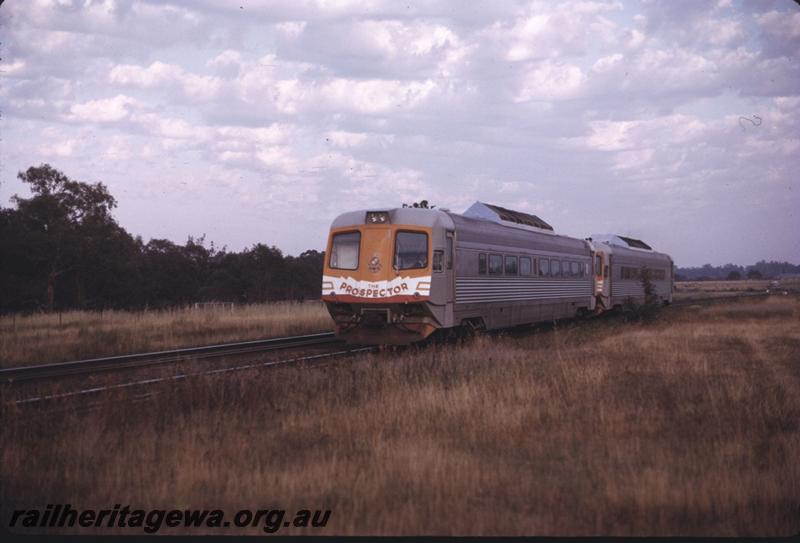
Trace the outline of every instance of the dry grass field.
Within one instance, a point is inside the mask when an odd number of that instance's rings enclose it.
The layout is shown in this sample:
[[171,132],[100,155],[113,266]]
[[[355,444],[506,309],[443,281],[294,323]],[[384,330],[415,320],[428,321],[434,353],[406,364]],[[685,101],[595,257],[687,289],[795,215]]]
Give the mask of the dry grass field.
[[152,351],[225,342],[304,334],[332,330],[331,320],[322,302],[280,302],[236,307],[232,310],[216,309],[183,309],[135,312],[124,311],[88,312],[80,311],[22,316],[0,316],[0,363],[2,367]]
[[[109,507],[122,502],[139,507],[253,509],[271,507],[333,509],[327,529],[316,532],[288,528],[280,534],[629,535],[786,535],[800,532],[800,300],[792,296],[692,307],[670,307],[650,324],[625,324],[618,318],[604,318],[523,334],[477,338],[466,343],[367,355],[319,368],[290,368],[195,380],[143,402],[85,413],[62,411],[37,417],[6,407],[2,415],[2,510],[68,501],[74,507]],[[263,534],[255,527],[239,533]]]
[[696,300],[702,300],[710,298],[735,297],[753,295],[760,295],[768,293],[781,294],[793,294],[800,293],[800,280],[794,279],[786,279],[778,281],[766,280],[697,281],[681,281],[674,284],[673,300],[678,302]]
[[675,283],[675,292],[763,292],[767,290],[773,281],[764,279],[762,280],[698,281],[679,281]]
[[776,280],[768,279],[736,280],[702,281],[679,281],[675,283],[675,292],[764,292],[768,290],[782,290],[797,291],[800,287],[800,279],[794,278],[785,278]]

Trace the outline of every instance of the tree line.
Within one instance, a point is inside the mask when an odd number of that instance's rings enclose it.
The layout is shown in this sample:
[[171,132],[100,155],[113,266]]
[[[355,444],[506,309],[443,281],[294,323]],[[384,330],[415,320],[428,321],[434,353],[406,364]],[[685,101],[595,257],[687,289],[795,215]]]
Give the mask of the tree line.
[[164,239],[152,239],[145,243],[141,237],[133,236],[117,223],[112,214],[117,202],[103,183],[90,184],[71,179],[47,163],[19,173],[18,178],[30,187],[31,198],[13,196],[10,208],[0,208],[0,312],[76,309],[113,309],[163,308],[201,301],[226,301],[252,303],[279,300],[299,300],[319,298],[324,254],[318,251],[306,251],[298,256],[284,255],[280,249],[260,243],[239,252],[216,248],[202,237],[190,237],[183,246]]
[[722,266],[714,266],[707,264],[697,267],[678,267],[676,271],[676,280],[690,280],[694,281],[711,280],[769,279],[773,279],[785,274],[800,274],[800,265],[795,265],[788,262],[768,261],[762,260],[753,265],[743,266],[732,264],[726,264]]
[[[0,312],[76,309],[121,309],[160,308],[207,301],[254,303],[269,301],[315,299],[319,297],[324,253],[312,250],[296,256],[284,255],[279,248],[260,243],[239,252],[215,248],[213,243],[207,245],[204,237],[190,238],[182,245],[163,239],[152,239],[145,243],[141,237],[133,236],[117,223],[112,214],[117,202],[103,183],[90,184],[71,179],[47,163],[19,173],[18,178],[30,187],[31,198],[13,196],[10,208],[0,208]],[[788,273],[800,273],[800,267],[789,262],[761,262],[745,267],[731,264],[677,269],[676,280],[769,278]],[[424,200],[403,206],[430,207]]]

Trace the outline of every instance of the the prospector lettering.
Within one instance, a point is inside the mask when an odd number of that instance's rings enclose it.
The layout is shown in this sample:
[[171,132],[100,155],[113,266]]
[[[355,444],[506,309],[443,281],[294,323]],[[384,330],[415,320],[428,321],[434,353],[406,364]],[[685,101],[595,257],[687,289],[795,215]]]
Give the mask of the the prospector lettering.
[[346,294],[362,297],[385,297],[388,295],[396,295],[408,290],[408,286],[406,282],[396,286],[383,289],[364,289],[355,288],[343,282],[339,288]]

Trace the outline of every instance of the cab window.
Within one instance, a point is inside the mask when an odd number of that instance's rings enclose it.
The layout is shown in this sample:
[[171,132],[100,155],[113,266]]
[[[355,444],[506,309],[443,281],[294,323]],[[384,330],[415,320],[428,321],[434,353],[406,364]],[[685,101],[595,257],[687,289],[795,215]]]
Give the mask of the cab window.
[[428,254],[428,237],[426,233],[422,232],[415,232],[399,231],[396,236],[395,251],[395,267],[400,270],[407,269],[411,269],[426,268],[428,264],[427,260]]
[[358,268],[360,241],[361,233],[357,232],[336,233],[333,237],[330,259],[330,267],[336,269],[343,269],[354,270]]

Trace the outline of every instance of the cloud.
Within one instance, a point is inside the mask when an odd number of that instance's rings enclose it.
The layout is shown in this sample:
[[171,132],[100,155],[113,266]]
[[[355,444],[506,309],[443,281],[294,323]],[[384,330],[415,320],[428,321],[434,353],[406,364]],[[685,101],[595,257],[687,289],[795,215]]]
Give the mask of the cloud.
[[[425,200],[459,211],[478,198],[534,212],[557,225],[560,232],[583,236],[597,230],[634,231],[687,264],[707,259],[800,258],[800,248],[784,235],[799,225],[791,210],[800,206],[797,182],[800,118],[799,12],[788,2],[700,2],[528,1],[478,3],[303,0],[291,3],[266,0],[233,5],[215,0],[124,0],[88,2],[39,0],[2,7],[0,21],[6,31],[2,64],[3,141],[0,198],[18,192],[14,172],[48,159],[76,178],[105,180],[120,200],[120,219],[132,232],[183,240],[190,229],[235,248],[265,240],[295,252],[320,244],[331,217],[346,209]],[[162,214],[162,209],[181,209],[180,219]],[[307,221],[292,221],[301,205]],[[741,122],[756,115],[762,123]]]
[[116,122],[129,118],[131,114],[131,109],[135,108],[138,104],[136,100],[128,96],[120,94],[112,98],[86,101],[88,102],[74,104],[70,109],[70,120],[81,122],[101,123]]
[[529,70],[524,77],[521,89],[515,101],[521,102],[533,100],[544,101],[556,101],[574,98],[579,95],[587,80],[586,76],[579,67],[573,65],[544,62]]
[[[190,99],[200,101],[208,101],[218,96],[223,84],[219,77],[198,75],[185,71],[181,66],[156,61],[147,67],[132,65],[118,65],[111,69],[108,80],[115,85],[138,87],[144,89],[165,88],[173,86],[180,88],[183,92],[184,96]],[[217,57],[210,61],[212,65],[216,61],[218,67],[222,61]]]

